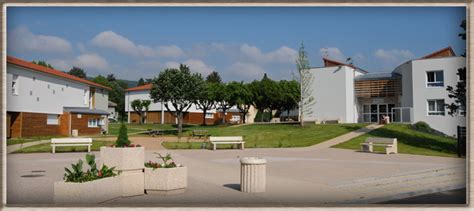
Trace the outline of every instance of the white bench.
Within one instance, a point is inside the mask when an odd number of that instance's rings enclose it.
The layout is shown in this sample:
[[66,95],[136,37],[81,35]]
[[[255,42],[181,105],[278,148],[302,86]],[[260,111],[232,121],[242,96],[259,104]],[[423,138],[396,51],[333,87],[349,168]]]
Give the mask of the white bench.
[[376,138],[370,137],[363,143],[360,144],[361,146],[362,151],[367,152],[373,152],[373,146],[381,146],[385,147],[385,150],[386,154],[392,154],[390,153],[396,154],[398,153],[397,140],[396,138]]
[[92,138],[53,138],[52,140],[51,138],[52,153],[55,153],[56,150],[55,150],[57,146],[86,146],[88,147],[88,151],[89,153],[91,148],[92,142]]
[[213,150],[216,150],[216,145],[219,144],[235,144],[240,145],[240,149],[244,150],[244,144],[243,137],[241,136],[210,136],[209,140],[212,145],[213,143]]

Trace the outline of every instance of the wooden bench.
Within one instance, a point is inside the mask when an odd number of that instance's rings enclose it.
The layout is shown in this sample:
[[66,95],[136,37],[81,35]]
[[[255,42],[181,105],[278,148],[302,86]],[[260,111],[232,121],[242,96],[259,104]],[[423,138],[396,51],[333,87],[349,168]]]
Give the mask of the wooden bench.
[[240,149],[244,150],[244,143],[245,143],[242,136],[211,136],[209,140],[212,145],[213,143],[213,150],[216,150],[216,145],[219,144],[235,144],[240,145]]
[[193,130],[192,132],[192,136],[194,137],[196,136],[200,138],[202,137],[206,137],[208,135],[208,131],[206,130]]
[[369,137],[371,138],[367,138],[365,142],[360,144],[361,146],[361,150],[365,152],[373,152],[373,146],[381,146],[385,147],[385,150],[386,154],[392,154],[390,153],[396,154],[398,153],[397,140],[396,138],[377,138]]
[[57,146],[86,146],[88,147],[88,151],[89,153],[91,148],[92,142],[92,138],[53,138],[52,140],[51,138],[52,153],[54,154],[56,150],[55,150]]

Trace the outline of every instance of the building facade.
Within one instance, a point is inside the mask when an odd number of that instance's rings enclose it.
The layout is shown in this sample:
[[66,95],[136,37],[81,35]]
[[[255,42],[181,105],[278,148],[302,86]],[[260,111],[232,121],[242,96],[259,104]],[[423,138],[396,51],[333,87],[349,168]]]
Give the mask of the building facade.
[[66,136],[72,135],[73,131],[77,130],[79,135],[97,134],[107,130],[107,113],[108,91],[110,88],[68,74],[63,72],[31,63],[8,55],[7,63],[7,136],[13,138],[20,137],[43,136],[53,136],[57,135]]
[[336,120],[342,123],[370,122],[375,123],[380,122],[384,116],[388,116],[392,122],[414,123],[421,121],[428,123],[432,128],[450,136],[456,136],[457,126],[465,126],[465,115],[449,115],[445,108],[445,104],[449,104],[455,100],[448,97],[447,86],[455,87],[459,80],[456,70],[466,66],[465,58],[455,55],[452,48],[448,47],[435,52],[421,58],[408,61],[400,65],[391,72],[381,72],[369,73],[351,65],[323,58],[325,67],[313,68],[309,71],[315,76],[312,88],[315,102],[312,106],[312,114],[305,117],[304,121],[324,122],[330,120]]
[[[227,123],[242,123],[243,119],[239,111],[234,107],[228,110],[225,115],[221,112],[215,109],[209,110],[205,114],[195,105],[191,105],[187,112],[184,113],[183,118],[183,123],[188,124],[202,124],[204,115],[205,117],[205,123],[209,125],[218,124],[222,122],[224,118]],[[151,84],[146,84],[146,85],[130,88],[125,91],[125,112],[128,114],[128,123],[139,123],[139,114],[132,109],[131,104],[134,100],[151,100],[150,97]],[[170,112],[166,108],[162,102],[153,103],[153,100],[147,113],[145,114],[144,123],[173,124],[177,124],[177,118]],[[170,103],[168,106],[171,111],[175,111],[173,107]]]

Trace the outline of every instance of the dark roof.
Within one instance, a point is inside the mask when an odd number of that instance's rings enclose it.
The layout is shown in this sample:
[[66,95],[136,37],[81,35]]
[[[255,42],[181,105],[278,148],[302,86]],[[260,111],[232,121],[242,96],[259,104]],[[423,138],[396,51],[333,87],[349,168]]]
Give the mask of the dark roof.
[[363,75],[356,76],[354,80],[356,81],[371,80],[390,79],[396,79],[401,77],[401,75],[397,73],[391,72],[373,72],[375,73],[370,73]]
[[152,84],[145,84],[145,85],[134,87],[124,90],[127,91],[140,91],[147,90],[151,90],[152,86]]
[[11,56],[7,56],[7,63],[23,67],[28,69],[31,70],[48,74],[67,79],[87,84],[91,86],[102,88],[109,90],[111,90],[111,88],[103,85],[92,82],[82,78],[77,77],[61,71],[46,67],[39,65],[20,59]]
[[367,71],[362,69],[351,64],[348,64],[337,61],[324,57],[323,58],[324,67],[339,66],[347,66],[355,69],[362,72],[367,73],[369,72]]
[[455,53],[451,47],[452,46],[448,46],[448,47],[438,50],[429,54],[425,56],[420,58],[420,59],[437,58],[445,57],[456,56]]
[[64,107],[64,111],[66,112],[82,114],[92,114],[103,115],[107,115],[110,113],[108,112],[103,110],[97,109],[92,109],[85,107]]

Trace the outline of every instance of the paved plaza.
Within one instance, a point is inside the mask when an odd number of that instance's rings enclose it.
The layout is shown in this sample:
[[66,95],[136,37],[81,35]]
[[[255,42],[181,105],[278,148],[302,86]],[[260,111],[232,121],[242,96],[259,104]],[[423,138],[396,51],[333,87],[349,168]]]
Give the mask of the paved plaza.
[[[303,206],[330,204],[377,203],[425,194],[457,189],[465,187],[465,159],[401,154],[389,155],[323,147],[229,150],[164,150],[157,146],[160,142],[158,138],[141,139],[140,142],[146,147],[146,160],[157,160],[152,152],[171,153],[176,162],[188,166],[188,186],[184,193],[154,194],[114,199],[103,204],[128,205],[139,206],[143,205],[162,206]],[[53,183],[62,180],[64,168],[84,157],[86,153],[36,153],[32,154],[7,154],[7,204],[53,204]],[[267,159],[267,188],[265,193],[240,193],[240,167],[239,158],[248,156],[257,156]],[[99,152],[93,152],[98,156]]]

